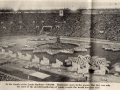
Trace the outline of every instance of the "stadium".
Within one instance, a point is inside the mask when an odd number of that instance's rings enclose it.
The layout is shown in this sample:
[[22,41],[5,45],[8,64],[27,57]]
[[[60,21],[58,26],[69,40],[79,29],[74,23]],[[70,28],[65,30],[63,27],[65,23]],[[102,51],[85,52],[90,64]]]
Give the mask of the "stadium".
[[118,9],[78,9],[74,11],[68,8],[63,9],[41,10],[19,10],[15,11],[12,9],[1,9],[0,12],[0,81],[39,81],[44,82],[48,81],[57,82],[115,82],[120,82],[120,61],[119,63],[120,55],[120,10]]

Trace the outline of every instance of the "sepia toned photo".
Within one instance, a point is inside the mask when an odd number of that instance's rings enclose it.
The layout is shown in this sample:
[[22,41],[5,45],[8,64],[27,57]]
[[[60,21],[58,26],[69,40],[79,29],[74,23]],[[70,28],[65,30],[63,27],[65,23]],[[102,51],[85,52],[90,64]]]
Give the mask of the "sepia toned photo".
[[85,82],[89,83],[93,82],[102,83],[115,83],[120,84],[120,2],[112,2],[114,1],[106,2],[98,2],[94,0],[92,1],[84,1],[80,0],[72,1],[74,0],[67,1],[49,0],[29,1],[25,0],[25,1],[21,0],[15,1],[5,1],[1,0],[0,3],[0,82],[4,81],[7,82],[11,81],[20,82],[33,82],[31,81],[40,82],[74,82]]

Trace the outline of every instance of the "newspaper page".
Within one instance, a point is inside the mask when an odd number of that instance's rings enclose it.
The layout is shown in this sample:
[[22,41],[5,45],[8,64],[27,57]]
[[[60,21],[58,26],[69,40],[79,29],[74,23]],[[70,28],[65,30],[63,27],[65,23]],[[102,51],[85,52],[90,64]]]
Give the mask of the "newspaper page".
[[103,1],[99,0],[0,0],[0,90],[62,90],[67,90],[71,89],[80,90],[119,90],[120,86],[120,1],[114,0],[105,0]]

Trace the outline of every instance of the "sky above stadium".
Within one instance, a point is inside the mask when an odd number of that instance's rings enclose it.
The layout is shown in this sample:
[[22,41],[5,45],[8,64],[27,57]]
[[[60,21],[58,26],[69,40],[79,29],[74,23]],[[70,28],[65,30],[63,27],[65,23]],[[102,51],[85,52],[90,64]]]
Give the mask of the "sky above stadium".
[[91,3],[92,0],[0,0],[0,9],[12,9],[16,11],[19,10],[29,10],[44,9],[42,10],[46,9],[44,10],[48,9],[46,10],[55,9],[61,9],[68,8],[72,10],[81,9],[91,9],[91,7],[95,9],[99,9],[104,8],[102,9],[111,8],[120,8],[120,1],[118,0],[102,0],[104,1],[98,0],[93,0],[93,3],[92,1]]

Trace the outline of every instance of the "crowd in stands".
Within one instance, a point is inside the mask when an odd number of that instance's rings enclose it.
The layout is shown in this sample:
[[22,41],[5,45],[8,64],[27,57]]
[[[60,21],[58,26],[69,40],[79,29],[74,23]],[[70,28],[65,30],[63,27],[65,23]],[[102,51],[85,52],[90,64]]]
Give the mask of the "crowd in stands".
[[20,81],[20,80],[15,78],[8,75],[6,75],[2,73],[0,73],[0,81]]
[[[59,16],[59,13],[0,13],[0,32],[1,36],[8,35],[30,35],[28,34],[34,35],[38,35],[40,32],[43,26],[52,26],[52,29],[49,35],[60,35],[69,36],[86,37],[91,37],[101,39],[115,40],[119,40],[120,34],[119,35],[120,29],[120,15],[118,14],[103,14],[91,14],[73,13],[67,13],[65,11],[63,16]],[[109,11],[110,13],[110,10]]]
[[[109,40],[113,40],[118,41],[120,37],[120,33],[119,35],[120,31],[120,15],[118,14],[99,14],[95,15],[92,15],[93,19],[94,19],[92,23],[93,29],[92,27],[93,31],[93,34],[90,35],[94,35],[92,37],[105,39]],[[103,31],[101,34],[100,31]]]

